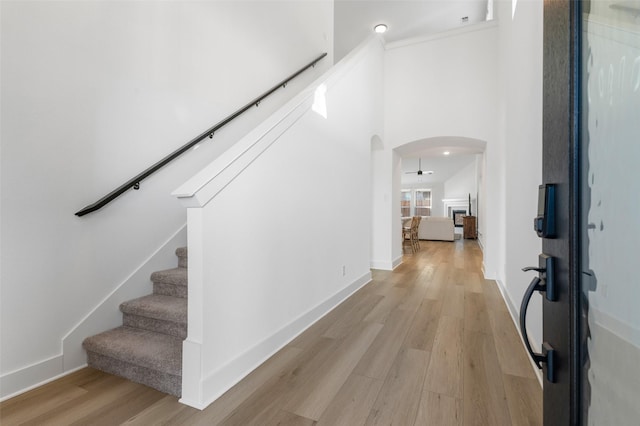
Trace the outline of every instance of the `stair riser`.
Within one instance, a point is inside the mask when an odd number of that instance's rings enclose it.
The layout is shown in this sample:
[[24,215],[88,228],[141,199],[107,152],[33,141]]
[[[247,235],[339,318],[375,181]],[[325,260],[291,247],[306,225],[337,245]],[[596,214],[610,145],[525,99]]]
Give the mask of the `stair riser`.
[[181,396],[182,382],[181,376],[174,375],[143,367],[102,355],[91,351],[87,351],[87,360],[89,366],[105,372],[123,377],[132,381],[138,383],[151,387],[165,393],[179,397]]
[[123,325],[129,327],[137,328],[178,337],[184,340],[187,336],[187,324],[183,323],[177,323],[172,321],[160,320],[141,316],[132,314],[123,313]]
[[187,298],[187,287],[183,285],[178,285],[162,283],[153,283],[153,293],[156,294],[177,297],[183,298]]

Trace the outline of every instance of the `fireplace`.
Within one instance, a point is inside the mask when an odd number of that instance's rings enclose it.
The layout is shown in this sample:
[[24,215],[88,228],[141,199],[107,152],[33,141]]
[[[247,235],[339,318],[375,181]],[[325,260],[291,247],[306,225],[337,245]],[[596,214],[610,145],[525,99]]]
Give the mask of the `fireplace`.
[[467,215],[467,211],[466,209],[464,210],[452,210],[452,217],[454,222],[454,226],[457,227],[463,227],[463,217]]
[[457,199],[443,199],[443,205],[444,209],[443,214],[446,218],[447,217],[453,218],[453,211],[463,210],[469,214],[467,211],[468,207],[468,200],[463,198]]

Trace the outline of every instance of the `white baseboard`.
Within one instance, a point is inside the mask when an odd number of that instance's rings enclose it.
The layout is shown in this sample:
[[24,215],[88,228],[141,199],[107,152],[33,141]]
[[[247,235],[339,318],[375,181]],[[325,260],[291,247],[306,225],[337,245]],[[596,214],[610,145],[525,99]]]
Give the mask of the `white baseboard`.
[[[524,338],[520,330],[519,317],[519,310],[513,303],[508,295],[504,284],[500,280],[496,280],[498,288],[507,307],[521,342],[526,352],[526,347],[524,342]],[[542,372],[527,353],[527,357],[537,378],[541,386],[543,386],[543,379]],[[530,336],[529,339],[532,347],[537,348],[541,347],[537,341]]]
[[483,261],[481,267],[481,272],[482,272],[485,279],[490,280],[494,280],[498,281],[498,278],[497,278],[495,273],[489,271],[486,264],[484,260]]
[[402,255],[390,261],[384,260],[370,260],[370,267],[373,269],[382,270],[386,270],[391,271],[398,267],[402,263],[403,257]]
[[477,242],[482,252],[484,252],[484,246],[483,239],[479,234],[477,240]]
[[[63,377],[85,367],[86,363],[81,365],[74,369],[62,372],[62,363],[63,365],[62,355],[58,355],[51,358],[3,375],[0,378],[0,402],[9,399]],[[31,383],[26,387],[24,383]]]
[[[205,408],[290,342],[346,299],[362,287],[371,281],[371,273],[367,272],[335,294],[300,316],[282,328],[255,345],[250,349],[215,371],[202,380],[201,393],[202,397],[200,401],[195,401],[193,396],[181,399],[180,402],[200,410]],[[193,392],[195,396],[200,392]]]

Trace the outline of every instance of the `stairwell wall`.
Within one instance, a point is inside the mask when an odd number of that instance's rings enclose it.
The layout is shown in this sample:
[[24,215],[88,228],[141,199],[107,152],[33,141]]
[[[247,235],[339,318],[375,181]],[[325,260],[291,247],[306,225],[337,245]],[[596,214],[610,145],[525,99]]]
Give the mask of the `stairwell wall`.
[[[117,311],[106,322],[103,315],[92,315],[111,294],[128,285],[151,291],[151,283],[135,274],[186,222],[185,210],[169,195],[171,190],[213,159],[326,70],[332,64],[333,4],[329,1],[262,1],[170,2],[102,1],[80,2],[48,1],[39,2],[1,1],[1,197],[1,216],[0,399],[82,366],[75,347],[72,356],[63,352],[62,338],[70,334],[74,343],[82,340],[81,330],[112,327]],[[130,191],[100,211],[78,219],[73,213],[99,198],[286,77],[324,51],[328,57],[224,129],[213,138],[143,182],[140,191]]]
[[230,150],[175,191],[188,209],[189,271],[189,332],[183,347],[183,390],[181,402],[199,408],[204,408],[297,335],[370,280],[371,200],[371,140],[381,133],[383,48],[379,39],[374,37],[366,42],[240,141]]

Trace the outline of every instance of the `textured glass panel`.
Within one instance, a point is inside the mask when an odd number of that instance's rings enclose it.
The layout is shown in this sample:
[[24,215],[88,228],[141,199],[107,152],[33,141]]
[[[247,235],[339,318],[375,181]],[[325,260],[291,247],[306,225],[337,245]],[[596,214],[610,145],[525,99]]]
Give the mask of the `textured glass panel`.
[[640,90],[640,1],[584,2],[582,74],[583,79],[581,151],[582,185],[582,254],[583,330],[583,402],[585,425],[637,425],[640,421],[640,282],[638,271],[640,264]]

